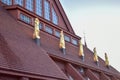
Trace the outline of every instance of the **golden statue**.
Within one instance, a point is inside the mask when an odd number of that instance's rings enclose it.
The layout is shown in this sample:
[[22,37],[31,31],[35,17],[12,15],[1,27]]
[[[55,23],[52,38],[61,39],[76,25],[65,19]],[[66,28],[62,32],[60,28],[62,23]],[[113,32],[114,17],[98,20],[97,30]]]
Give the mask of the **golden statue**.
[[33,39],[37,39],[35,38],[40,39],[39,32],[40,32],[39,27],[39,23],[40,23],[38,18],[35,18],[35,24],[34,28]]
[[83,45],[80,39],[79,44],[79,56],[83,57],[84,56]]
[[65,49],[65,43],[63,31],[61,31],[60,34],[60,39],[59,48],[61,49]]
[[105,62],[106,66],[109,66],[109,62],[108,57],[106,52],[105,55]]
[[93,49],[94,53],[94,61],[97,62],[98,62],[98,58],[96,48]]

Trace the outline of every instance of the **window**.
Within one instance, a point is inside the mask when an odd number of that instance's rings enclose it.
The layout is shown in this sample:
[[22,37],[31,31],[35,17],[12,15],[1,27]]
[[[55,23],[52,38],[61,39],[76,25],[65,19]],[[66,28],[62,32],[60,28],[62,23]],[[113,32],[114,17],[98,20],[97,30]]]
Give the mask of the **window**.
[[56,31],[55,30],[55,35],[56,37],[60,37],[60,32]]
[[42,29],[43,28],[43,24],[41,22],[39,25],[39,29]]
[[50,5],[48,1],[49,0],[44,0],[44,15],[45,19],[49,20],[50,22]]
[[17,4],[21,6],[23,6],[23,0],[15,0],[15,4]]
[[8,5],[12,5],[12,0],[2,0],[3,3]]
[[52,22],[57,25],[58,23],[58,17],[53,7],[52,10]]
[[26,0],[26,9],[31,10],[29,11],[33,11],[33,0]]
[[36,0],[36,14],[40,16],[42,16],[42,0]]
[[20,19],[25,22],[30,24],[31,20],[31,18],[23,14],[20,14]]
[[74,45],[78,45],[77,40],[73,39],[72,38],[72,42]]
[[66,42],[67,41],[70,42],[70,37],[69,37],[65,35],[64,37]]
[[53,32],[52,28],[51,28],[47,26],[46,25],[45,31],[51,34],[53,33]]

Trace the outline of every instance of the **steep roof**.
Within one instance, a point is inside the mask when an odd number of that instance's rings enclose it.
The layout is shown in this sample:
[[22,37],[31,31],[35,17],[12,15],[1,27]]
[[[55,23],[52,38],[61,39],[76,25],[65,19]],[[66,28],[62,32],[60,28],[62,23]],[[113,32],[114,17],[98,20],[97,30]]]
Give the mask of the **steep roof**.
[[67,79],[65,75],[63,73],[58,67],[46,53],[47,53],[42,47],[36,46],[36,45],[32,39],[31,37],[32,35],[32,31],[34,31],[30,28],[28,28],[28,27],[18,23],[16,19],[15,19],[6,11],[1,7],[0,8],[0,68],[11,70],[18,71],[26,73],[28,73],[40,76],[44,76],[61,79]]

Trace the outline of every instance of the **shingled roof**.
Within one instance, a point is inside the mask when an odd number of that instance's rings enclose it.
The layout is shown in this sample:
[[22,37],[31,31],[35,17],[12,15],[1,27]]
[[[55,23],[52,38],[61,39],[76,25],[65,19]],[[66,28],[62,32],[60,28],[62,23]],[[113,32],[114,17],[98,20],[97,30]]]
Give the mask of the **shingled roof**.
[[40,76],[44,76],[57,79],[63,79],[61,80],[67,79],[67,78],[54,62],[52,60],[48,55],[46,51],[39,46],[36,46],[36,45],[32,39],[32,37],[31,39],[33,29],[29,28],[28,27],[18,23],[16,19],[15,19],[5,10],[1,7],[0,8],[0,68],[7,70],[19,71],[20,72],[25,73],[32,74]]
[[[33,29],[30,24],[29,26],[21,23],[21,22],[15,18],[11,15],[10,15],[8,11],[7,11],[1,7],[0,8],[0,69],[3,69],[13,71],[17,71],[23,73],[46,77],[54,79],[66,80],[67,78],[65,74],[60,69],[51,58],[56,58],[62,60],[67,63],[72,63],[72,65],[83,66],[81,67],[87,68],[85,67],[89,68],[94,71],[103,72],[111,75],[120,76],[120,73],[115,69],[111,66],[110,66],[109,70],[105,65],[105,64],[104,60],[99,57],[99,66],[96,65],[93,60],[93,52],[86,47],[84,45],[85,61],[82,61],[80,57],[78,55],[78,46],[66,41],[66,55],[63,54],[59,49],[59,38],[54,35],[49,34],[47,33],[43,30],[42,29],[40,33],[41,39],[41,46],[37,46],[34,42],[32,38]],[[76,36],[74,33],[74,32],[71,26],[70,26],[71,28],[69,28],[72,33]],[[70,25],[69,22],[66,22],[67,20],[66,18],[65,22],[68,24],[66,25]],[[55,3],[60,5],[57,6],[62,6],[57,2]],[[61,8],[61,12],[63,11]],[[61,13],[64,14],[64,13],[65,12]]]
[[[78,46],[74,46],[74,45],[68,42],[66,42],[66,55],[65,55],[60,51],[58,47],[59,45],[59,38],[53,37],[52,39],[46,38],[50,36],[48,35],[47,35],[43,33],[42,32],[41,38],[42,36],[41,40],[43,45],[41,46],[52,56],[58,58],[61,60],[63,59],[64,60],[73,64],[79,65],[78,64],[81,66],[85,66],[83,67],[88,66],[90,66],[88,67],[94,70],[103,71],[103,72],[105,71],[109,73],[110,74],[114,74],[120,76],[120,74],[116,69],[111,66],[110,66],[109,70],[105,65],[105,64],[104,60],[99,57],[99,66],[98,66],[94,63],[93,56],[93,52],[91,50],[84,46],[85,60],[86,61],[82,61],[80,57],[78,55]],[[51,44],[47,44],[48,40],[50,42],[48,43],[53,43]],[[53,42],[54,40],[54,44]],[[47,40],[44,40],[45,39]]]

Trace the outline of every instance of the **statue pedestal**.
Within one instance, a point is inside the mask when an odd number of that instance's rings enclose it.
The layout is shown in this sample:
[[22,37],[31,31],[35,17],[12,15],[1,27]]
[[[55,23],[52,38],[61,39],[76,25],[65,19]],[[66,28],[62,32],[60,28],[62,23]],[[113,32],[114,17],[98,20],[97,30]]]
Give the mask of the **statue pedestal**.
[[98,67],[99,66],[99,62],[97,61],[95,61],[95,63]]
[[37,45],[40,46],[40,39],[36,38],[34,40]]
[[82,61],[84,61],[84,56],[81,56]]
[[64,55],[66,54],[65,48],[62,48],[61,50]]

